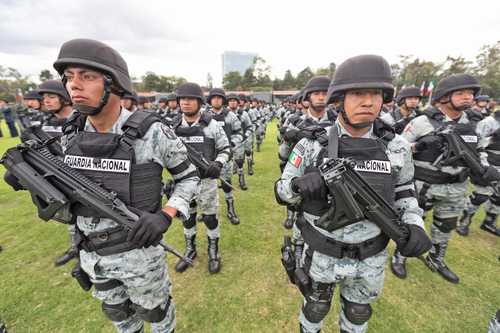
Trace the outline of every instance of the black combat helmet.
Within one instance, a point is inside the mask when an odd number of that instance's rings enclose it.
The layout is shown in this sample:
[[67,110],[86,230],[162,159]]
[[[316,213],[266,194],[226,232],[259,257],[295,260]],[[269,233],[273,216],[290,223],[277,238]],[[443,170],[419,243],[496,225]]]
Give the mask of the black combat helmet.
[[189,83],[189,82],[181,85],[176,89],[177,101],[179,102],[180,98],[184,97],[195,98],[199,100],[201,105],[202,103],[203,105],[204,99],[203,92],[201,88],[198,84],[194,83]]
[[170,101],[177,100],[177,97],[175,93],[171,93],[167,95],[166,98],[167,102]]
[[440,80],[437,85],[432,97],[432,103],[438,102],[441,98],[446,96],[456,91],[466,89],[472,89],[475,97],[478,94],[481,88],[479,83],[476,78],[468,74],[454,74]]
[[485,95],[478,95],[475,97],[475,101],[478,102],[489,102],[491,98],[489,97],[491,96]]
[[390,66],[386,60],[382,57],[377,55],[360,55],[348,59],[341,64],[337,69],[328,90],[327,97],[327,104],[332,103],[341,98],[347,91],[357,89],[381,89],[383,93],[383,102],[387,103],[392,101],[394,93],[394,88],[392,82],[392,78]]
[[321,91],[328,91],[328,88],[330,83],[330,79],[326,76],[315,76],[308,81],[303,90],[303,100],[305,101],[309,101],[309,96],[312,92]]
[[24,100],[35,100],[42,101],[43,99],[42,95],[36,90],[31,90],[27,92],[26,92],[23,97]]
[[138,96],[134,91],[132,94],[128,93],[126,93],[120,98],[125,99],[129,99],[133,101],[135,103],[139,102],[138,101]]
[[401,106],[404,102],[404,99],[408,97],[416,97],[421,98],[422,96],[419,88],[414,86],[410,86],[412,87],[406,87],[402,89],[401,90],[398,95],[396,99],[396,103]]
[[99,41],[88,39],[73,39],[63,44],[61,48],[57,59],[54,64],[54,67],[61,76],[68,66],[82,66],[92,68],[110,75],[115,86],[121,90],[121,95],[126,92],[132,93],[133,89],[126,62],[118,52],[109,46]]
[[240,99],[239,96],[233,93],[232,93],[228,95],[227,96],[227,101],[231,100],[232,99],[237,100],[239,103]]
[[37,90],[38,94],[42,95],[46,93],[51,94],[55,94],[61,97],[62,101],[67,103],[71,103],[71,100],[69,95],[66,89],[61,81],[57,80],[48,80],[40,84],[40,85]]
[[223,104],[226,104],[227,100],[225,91],[223,89],[219,88],[214,88],[210,90],[210,91],[207,98],[207,103],[210,104],[211,102],[212,97],[218,96],[222,98],[223,100]]

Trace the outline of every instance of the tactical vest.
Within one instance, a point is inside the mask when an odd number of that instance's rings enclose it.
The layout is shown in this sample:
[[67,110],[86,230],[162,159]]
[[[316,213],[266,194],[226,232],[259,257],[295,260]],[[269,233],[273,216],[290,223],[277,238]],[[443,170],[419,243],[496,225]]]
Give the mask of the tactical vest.
[[[182,117],[178,117],[176,124],[174,124],[173,128],[176,134],[183,142],[202,154],[209,162],[216,160],[216,152],[215,139],[207,137],[204,132],[204,128],[208,126],[213,117],[206,113],[202,113],[197,125],[184,127],[179,125],[183,124],[182,123]],[[201,174],[201,178],[207,178],[207,177]]]
[[[64,159],[65,163],[100,185],[105,189],[116,193],[119,199],[129,206],[149,212],[155,212],[160,209],[161,199],[162,173],[163,167],[155,162],[137,163],[133,146],[135,140],[143,137],[153,123],[161,121],[156,114],[139,111],[135,111],[122,126],[123,134],[88,132],[83,130],[86,122],[86,117],[78,113],[67,123],[64,129],[64,134],[69,138]],[[92,217],[102,217],[90,208],[78,205],[73,208],[74,215]]]
[[[374,133],[379,139],[363,138],[355,138],[347,136],[339,137],[338,142],[338,158],[351,158],[357,162],[356,170],[365,181],[382,197],[392,206],[394,205],[395,195],[395,185],[390,161],[386,153],[387,143],[394,138],[394,133],[380,121],[376,121],[374,125]],[[302,200],[302,209],[306,212],[313,215],[320,216],[327,212],[332,203],[322,200]],[[317,169],[323,162],[325,158],[329,158],[328,149],[328,145],[323,147],[319,153],[314,167],[306,171],[306,173],[313,169]],[[327,140],[322,140],[323,143]]]
[[53,115],[52,115],[42,124],[41,129],[45,132],[52,137],[61,137],[63,133],[63,126],[66,122],[67,119],[60,119]]
[[[488,162],[492,165],[496,166],[500,166],[500,129],[499,127],[491,136],[491,141],[487,147],[485,149],[488,154]],[[500,112],[493,114],[493,118],[498,122],[500,123]]]
[[249,127],[251,127],[251,124],[245,122],[243,118],[243,109],[239,108],[235,113],[240,121],[241,123],[242,130],[242,134],[245,140],[245,134]]
[[219,123],[223,128],[229,141],[231,141],[231,135],[233,135],[232,127],[230,123],[226,120],[229,111],[228,109],[224,109],[220,111],[222,112],[216,113],[212,111],[211,115],[213,119]]
[[312,118],[306,116],[303,120],[296,124],[298,129],[302,129],[311,126],[319,126],[325,128],[333,125],[337,118],[337,114],[332,110],[327,110],[326,114],[327,116],[327,120],[329,121],[318,122]]
[[[444,126],[452,126],[454,132],[455,132],[475,151],[477,148],[478,138],[475,132],[477,117],[476,119],[472,113],[470,116],[474,119],[468,118],[470,122],[465,124],[452,121],[446,122],[444,113],[435,108],[433,108],[425,113],[434,129],[437,130]],[[453,175],[437,170],[431,170],[415,165],[415,179],[421,180],[430,184],[442,184],[459,182],[463,182],[467,177],[467,170],[464,170],[460,175]],[[432,146],[414,154],[414,160],[419,161],[433,163],[442,153],[440,146]],[[460,159],[448,166],[453,167],[466,167],[465,163]],[[434,131],[431,135],[435,136],[437,135]],[[468,116],[470,114],[466,112]]]

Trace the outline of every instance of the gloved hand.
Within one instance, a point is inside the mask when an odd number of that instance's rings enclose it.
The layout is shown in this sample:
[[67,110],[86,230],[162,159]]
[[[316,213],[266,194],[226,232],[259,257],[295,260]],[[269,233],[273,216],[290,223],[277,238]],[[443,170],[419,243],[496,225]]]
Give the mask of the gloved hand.
[[24,190],[24,188],[19,182],[18,178],[17,178],[8,170],[7,170],[4,175],[4,181],[14,189],[14,191]]
[[327,192],[327,188],[325,183],[318,169],[313,171],[305,174],[303,176],[292,179],[291,184],[292,190],[297,193],[301,194],[302,198],[312,200],[319,200],[326,199]]
[[432,135],[428,135],[420,138],[416,143],[415,148],[417,152],[422,151],[428,148],[434,147],[438,149],[441,149],[443,145],[442,140],[439,136]]
[[207,169],[205,173],[205,175],[212,179],[216,179],[220,177],[221,173],[222,166],[223,166],[221,162],[217,161],[212,161],[214,162],[211,162]]
[[290,142],[292,143],[297,141],[297,136],[299,132],[299,130],[295,129],[289,129],[284,133],[283,138],[286,142]]
[[424,229],[416,225],[410,224],[408,225],[410,233],[409,238],[406,244],[398,245],[398,249],[403,256],[410,257],[417,257],[423,254],[429,250],[432,246],[431,240],[427,235]]
[[171,224],[172,220],[171,216],[162,211],[155,213],[151,213],[134,209],[133,212],[139,215],[139,219],[135,222],[134,228],[129,231],[127,241],[137,244],[138,248],[147,247],[158,244],[161,240],[164,234],[168,229]]
[[483,180],[484,180],[487,182],[489,182],[500,181],[500,174],[496,169],[496,168],[492,166],[488,166],[482,176]]

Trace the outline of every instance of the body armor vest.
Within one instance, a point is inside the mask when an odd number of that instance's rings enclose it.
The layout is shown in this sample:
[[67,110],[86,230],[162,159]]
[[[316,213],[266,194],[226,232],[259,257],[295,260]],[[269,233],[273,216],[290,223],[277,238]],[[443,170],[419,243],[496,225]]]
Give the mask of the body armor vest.
[[60,119],[53,115],[52,115],[42,124],[41,129],[45,132],[52,137],[61,137],[63,133],[63,126],[67,120],[68,119]]
[[229,141],[231,142],[231,135],[233,135],[233,131],[230,123],[226,120],[229,111],[228,109],[224,109],[220,111],[222,112],[216,113],[212,111],[211,115],[213,119],[219,123],[223,128]]
[[[64,134],[68,136],[68,142],[65,153],[64,162],[109,191],[113,191],[126,205],[150,212],[155,212],[160,209],[161,199],[162,173],[163,167],[157,163],[149,162],[137,164],[133,144],[134,140],[143,137],[151,125],[160,120],[158,116],[152,113],[135,111],[122,126],[123,134],[89,132],[83,131],[86,117],[78,113],[65,125]],[[73,209],[74,215],[92,217],[102,217],[90,208],[77,205]]]

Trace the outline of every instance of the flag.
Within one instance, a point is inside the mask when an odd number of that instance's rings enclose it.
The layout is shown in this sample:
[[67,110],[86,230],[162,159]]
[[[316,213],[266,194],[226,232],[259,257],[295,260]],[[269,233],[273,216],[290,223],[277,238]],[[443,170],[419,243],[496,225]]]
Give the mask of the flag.
[[430,96],[431,95],[434,88],[434,86],[433,81],[430,81],[429,85],[428,85],[426,94]]
[[290,154],[289,161],[289,162],[297,168],[299,167],[302,161],[302,157],[297,154],[298,153],[293,152]]
[[422,96],[425,96],[426,91],[425,90],[426,81],[423,81],[423,82],[420,88],[420,92]]

